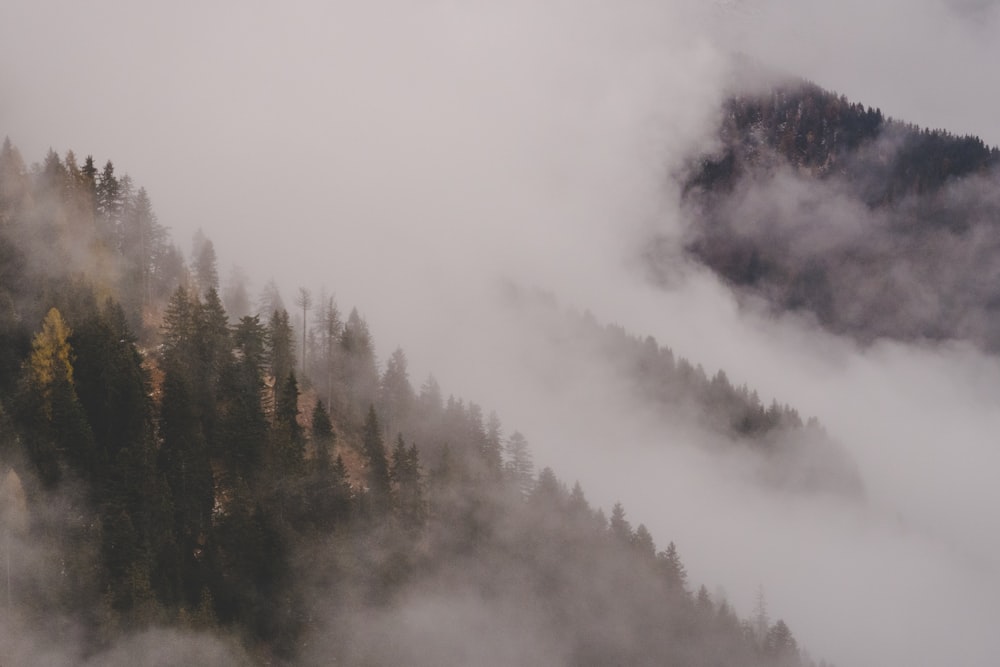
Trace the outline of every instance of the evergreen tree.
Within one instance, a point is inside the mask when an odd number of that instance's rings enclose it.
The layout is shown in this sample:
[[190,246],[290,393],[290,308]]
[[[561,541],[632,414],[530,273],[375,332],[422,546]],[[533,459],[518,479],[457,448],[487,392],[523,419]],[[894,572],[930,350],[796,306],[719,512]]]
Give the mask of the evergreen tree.
[[522,498],[526,498],[530,493],[534,484],[533,474],[534,470],[531,453],[526,439],[520,432],[516,431],[509,438],[507,444],[507,456],[506,469],[508,476],[517,492]]
[[305,437],[302,428],[298,422],[299,411],[298,406],[299,391],[298,384],[294,371],[290,371],[283,384],[275,410],[275,426],[274,431],[276,459],[280,467],[286,474],[299,473],[303,471],[304,465]]
[[213,243],[200,230],[194,235],[193,246],[193,267],[195,281],[199,292],[205,296],[210,290],[219,290],[219,280],[216,255]]
[[633,532],[630,524],[626,518],[625,511],[621,503],[618,502],[613,506],[609,526],[612,535],[620,544],[627,545],[631,544],[633,537]]
[[686,593],[687,576],[686,571],[678,555],[675,544],[671,541],[665,551],[661,552],[657,555],[658,568],[669,590],[673,592]]
[[231,319],[237,321],[251,314],[251,305],[247,285],[249,279],[242,267],[234,266],[230,273],[222,293],[223,304]]
[[170,507],[173,521],[172,541],[165,545],[158,564],[159,572],[154,578],[162,583],[161,598],[171,604],[194,604],[200,595],[202,570],[201,564],[205,541],[211,530],[211,516],[215,500],[213,476],[197,404],[190,377],[180,366],[168,364],[164,371],[160,417],[160,430],[161,442],[158,454],[157,466],[169,489]]
[[390,498],[390,479],[388,463],[382,437],[382,433],[374,407],[370,405],[365,421],[363,431],[363,453],[365,457],[367,466],[368,498],[369,507],[377,514],[388,510]]
[[392,453],[392,461],[390,474],[395,490],[397,512],[402,526],[408,529],[414,529],[422,526],[425,518],[425,505],[419,467],[419,454],[414,444],[406,448],[402,435],[399,435]]
[[268,356],[268,362],[274,389],[274,398],[275,406],[281,399],[282,384],[294,369],[294,338],[287,311],[283,310],[276,310],[271,315],[267,330]]
[[123,204],[119,180],[115,175],[113,162],[108,159],[98,179],[96,190],[97,211],[101,224],[101,234],[103,239],[110,244],[115,235],[123,208]]
[[325,299],[321,298],[318,316],[314,321],[314,333],[317,344],[317,354],[313,355],[318,371],[316,376],[321,378],[321,384],[328,408],[334,410],[334,393],[339,346],[343,327],[338,309],[332,297]]
[[653,538],[644,524],[640,523],[636,529],[632,537],[632,544],[642,559],[651,562],[655,559],[655,544]]
[[232,334],[235,355],[226,366],[220,379],[220,405],[216,441],[217,454],[229,472],[250,479],[260,463],[268,437],[268,424],[262,405],[264,388],[263,371],[265,351],[265,330],[257,316],[245,316],[239,321]]
[[782,667],[790,667],[799,665],[797,643],[787,625],[783,620],[779,619],[767,632],[764,642],[764,653]]
[[314,467],[320,471],[327,471],[332,466],[331,457],[332,450],[335,440],[335,435],[329,415],[321,399],[317,399],[312,412],[311,431]]
[[401,348],[397,348],[388,359],[379,387],[379,412],[382,416],[386,435],[390,437],[399,433],[409,416],[410,410],[415,398],[413,390],[409,381],[406,356]]
[[503,467],[502,453],[503,447],[503,436],[501,422],[495,411],[491,411],[486,426],[485,438],[483,444],[482,456],[489,474],[495,479],[499,479],[502,473]]
[[355,308],[351,312],[344,326],[341,338],[341,347],[344,365],[344,382],[353,399],[354,406],[359,412],[376,401],[379,379],[372,338],[366,323]]

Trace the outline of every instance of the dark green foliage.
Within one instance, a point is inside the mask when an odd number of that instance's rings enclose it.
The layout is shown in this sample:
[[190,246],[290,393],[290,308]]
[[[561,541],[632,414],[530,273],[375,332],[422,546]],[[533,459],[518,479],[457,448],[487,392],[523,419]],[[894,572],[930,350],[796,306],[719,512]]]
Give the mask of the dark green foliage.
[[367,467],[367,483],[366,504],[370,511],[377,515],[385,512],[390,506],[390,479],[389,468],[380,425],[374,407],[370,406],[363,426],[363,443],[362,448]]
[[302,472],[304,468],[305,444],[305,435],[298,421],[299,410],[298,405],[299,392],[297,379],[294,372],[290,372],[284,381],[275,410],[275,415],[273,437],[274,461],[282,473],[288,475]]
[[274,406],[281,400],[282,384],[293,370],[295,365],[294,338],[287,311],[281,310],[272,311],[267,328],[267,361],[273,383]]
[[322,471],[328,470],[332,466],[331,454],[335,439],[335,435],[329,414],[321,400],[318,398],[313,409],[311,425],[311,438],[313,446],[313,465],[315,469]]
[[158,592],[161,598],[172,604],[194,604],[200,595],[202,584],[201,574],[205,540],[211,525],[211,515],[215,500],[213,476],[198,409],[189,379],[178,371],[168,368],[165,373],[160,419],[161,444],[156,465],[167,485],[172,513],[172,533],[175,541],[172,552],[161,555],[166,561],[160,563],[161,569],[171,574],[162,577],[167,588]]
[[216,427],[215,448],[216,455],[230,475],[237,475],[245,479],[251,479],[261,460],[269,436],[269,426],[263,410],[264,379],[263,372],[265,349],[265,332],[257,316],[246,316],[240,320],[233,333],[234,357],[223,369],[220,379],[219,396],[219,413]]

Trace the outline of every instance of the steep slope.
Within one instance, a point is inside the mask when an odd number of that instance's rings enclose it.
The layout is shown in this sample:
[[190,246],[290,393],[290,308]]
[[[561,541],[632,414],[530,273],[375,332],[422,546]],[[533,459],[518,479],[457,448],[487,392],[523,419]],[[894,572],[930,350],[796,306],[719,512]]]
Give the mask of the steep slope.
[[[11,277],[0,286],[0,334],[8,342],[0,391],[0,453],[10,481],[4,523],[9,564],[7,626],[29,629],[37,645],[16,647],[28,663],[47,655],[71,664],[117,655],[166,627],[223,638],[203,652],[234,664],[569,664],[808,665],[784,621],[769,623],[763,609],[743,622],[723,599],[689,585],[675,545],[659,550],[645,526],[632,527],[620,503],[606,514],[590,507],[579,485],[569,491],[549,468],[535,474],[527,438],[515,431],[505,436],[499,418],[453,396],[446,400],[432,380],[415,393],[400,349],[379,369],[369,328],[355,310],[342,322],[333,299],[323,301],[305,376],[297,376],[295,341],[300,339],[283,307],[232,320],[218,294],[212,246],[202,242],[190,274],[157,228],[145,191],[122,188],[110,165],[101,177],[51,153],[44,168],[28,171],[8,141],[3,152],[0,274]],[[641,392],[665,388],[697,405],[721,401],[704,415],[734,439],[802,426],[791,407],[766,409],[719,376],[712,383],[696,373],[689,381],[654,343],[658,367],[636,378]],[[583,340],[618,347],[624,364],[640,350],[622,334],[592,330]],[[79,630],[72,644],[48,648],[69,624]],[[159,233],[156,246],[128,241]],[[71,256],[84,240],[94,255]],[[40,248],[37,233],[55,242]],[[172,645],[186,636],[165,633]]]

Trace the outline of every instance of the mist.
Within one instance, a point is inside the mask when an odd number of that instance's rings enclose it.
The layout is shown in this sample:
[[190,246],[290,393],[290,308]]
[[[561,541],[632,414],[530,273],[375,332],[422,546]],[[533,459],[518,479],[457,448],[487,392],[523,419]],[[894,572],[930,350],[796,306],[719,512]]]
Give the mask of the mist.
[[[809,653],[846,665],[992,665],[1000,654],[990,619],[1000,587],[995,486],[989,475],[1000,463],[994,435],[1000,430],[1000,362],[961,343],[911,344],[881,341],[863,348],[822,331],[806,317],[773,315],[740,301],[715,277],[677,252],[667,287],[652,283],[640,258],[651,235],[680,240],[686,225],[671,176],[690,154],[710,148],[735,49],[910,121],[999,140],[996,92],[972,75],[996,60],[996,3],[893,3],[885,5],[782,3],[606,2],[547,2],[477,2],[190,5],[140,9],[126,3],[8,3],[0,13],[0,128],[31,157],[52,148],[112,160],[149,189],[161,221],[184,249],[197,228],[215,241],[223,276],[233,263],[244,267],[257,289],[272,277],[289,293],[299,285],[333,291],[342,309],[357,305],[370,324],[382,359],[398,345],[406,349],[416,383],[432,372],[445,390],[493,409],[530,439],[538,466],[551,465],[562,479],[581,482],[593,503],[607,509],[617,500],[662,543],[676,542],[695,582],[724,593],[744,615],[760,585],[773,617],[785,618]],[[543,289],[564,304],[657,340],[693,361],[817,417],[857,462],[867,490],[863,501],[795,493],[758,484],[742,455],[708,453],[703,445],[714,437],[686,424],[667,432],[623,391],[623,382],[602,359],[580,359],[545,339],[544,324],[530,312],[504,303],[502,285]],[[432,606],[448,618],[466,603],[429,596],[395,612],[404,616]]]

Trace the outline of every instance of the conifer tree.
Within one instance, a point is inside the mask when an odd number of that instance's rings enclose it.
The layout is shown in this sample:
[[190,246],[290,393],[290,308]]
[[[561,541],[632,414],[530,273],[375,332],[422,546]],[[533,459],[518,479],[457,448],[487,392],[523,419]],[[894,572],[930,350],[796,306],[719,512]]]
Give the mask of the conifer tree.
[[388,510],[390,498],[390,479],[388,463],[381,430],[373,404],[369,408],[365,421],[363,431],[363,452],[365,456],[368,469],[367,474],[369,505],[376,514]]
[[415,445],[406,448],[402,435],[399,435],[392,453],[392,460],[390,476],[395,488],[397,511],[402,525],[409,529],[416,528],[422,525],[424,520],[424,501],[419,466],[419,457]]
[[668,590],[681,593],[686,593],[687,576],[686,571],[678,555],[675,544],[671,541],[665,551],[661,552],[657,556],[658,567],[667,586]]
[[321,399],[317,399],[312,412],[311,433],[313,448],[313,459],[315,470],[326,471],[332,466],[331,457],[332,448],[335,441],[335,435],[329,415]]
[[376,401],[379,380],[379,376],[374,351],[374,344],[366,322],[354,307],[351,312],[344,326],[341,337],[341,348],[343,355],[345,383],[354,401],[355,408],[359,412]]
[[305,443],[304,433],[298,422],[299,411],[298,406],[299,391],[298,384],[294,371],[290,371],[284,381],[275,410],[275,427],[274,432],[277,461],[286,474],[303,472]]
[[527,440],[520,432],[516,431],[509,437],[507,444],[507,454],[506,471],[515,489],[522,498],[526,498],[530,493],[534,484],[533,472],[534,468],[531,454]]
[[274,396],[275,406],[281,399],[282,385],[294,368],[294,341],[287,311],[283,310],[276,310],[271,315],[267,330],[268,356],[271,377],[274,384]]
[[409,415],[410,410],[414,400],[414,393],[409,380],[406,355],[401,348],[397,348],[390,356],[386,363],[386,367],[381,379],[379,389],[379,405],[380,411],[387,438],[399,433]]
[[627,545],[631,544],[633,536],[633,531],[630,524],[626,518],[625,510],[620,502],[616,502],[612,509],[609,526],[612,535],[620,544]]

